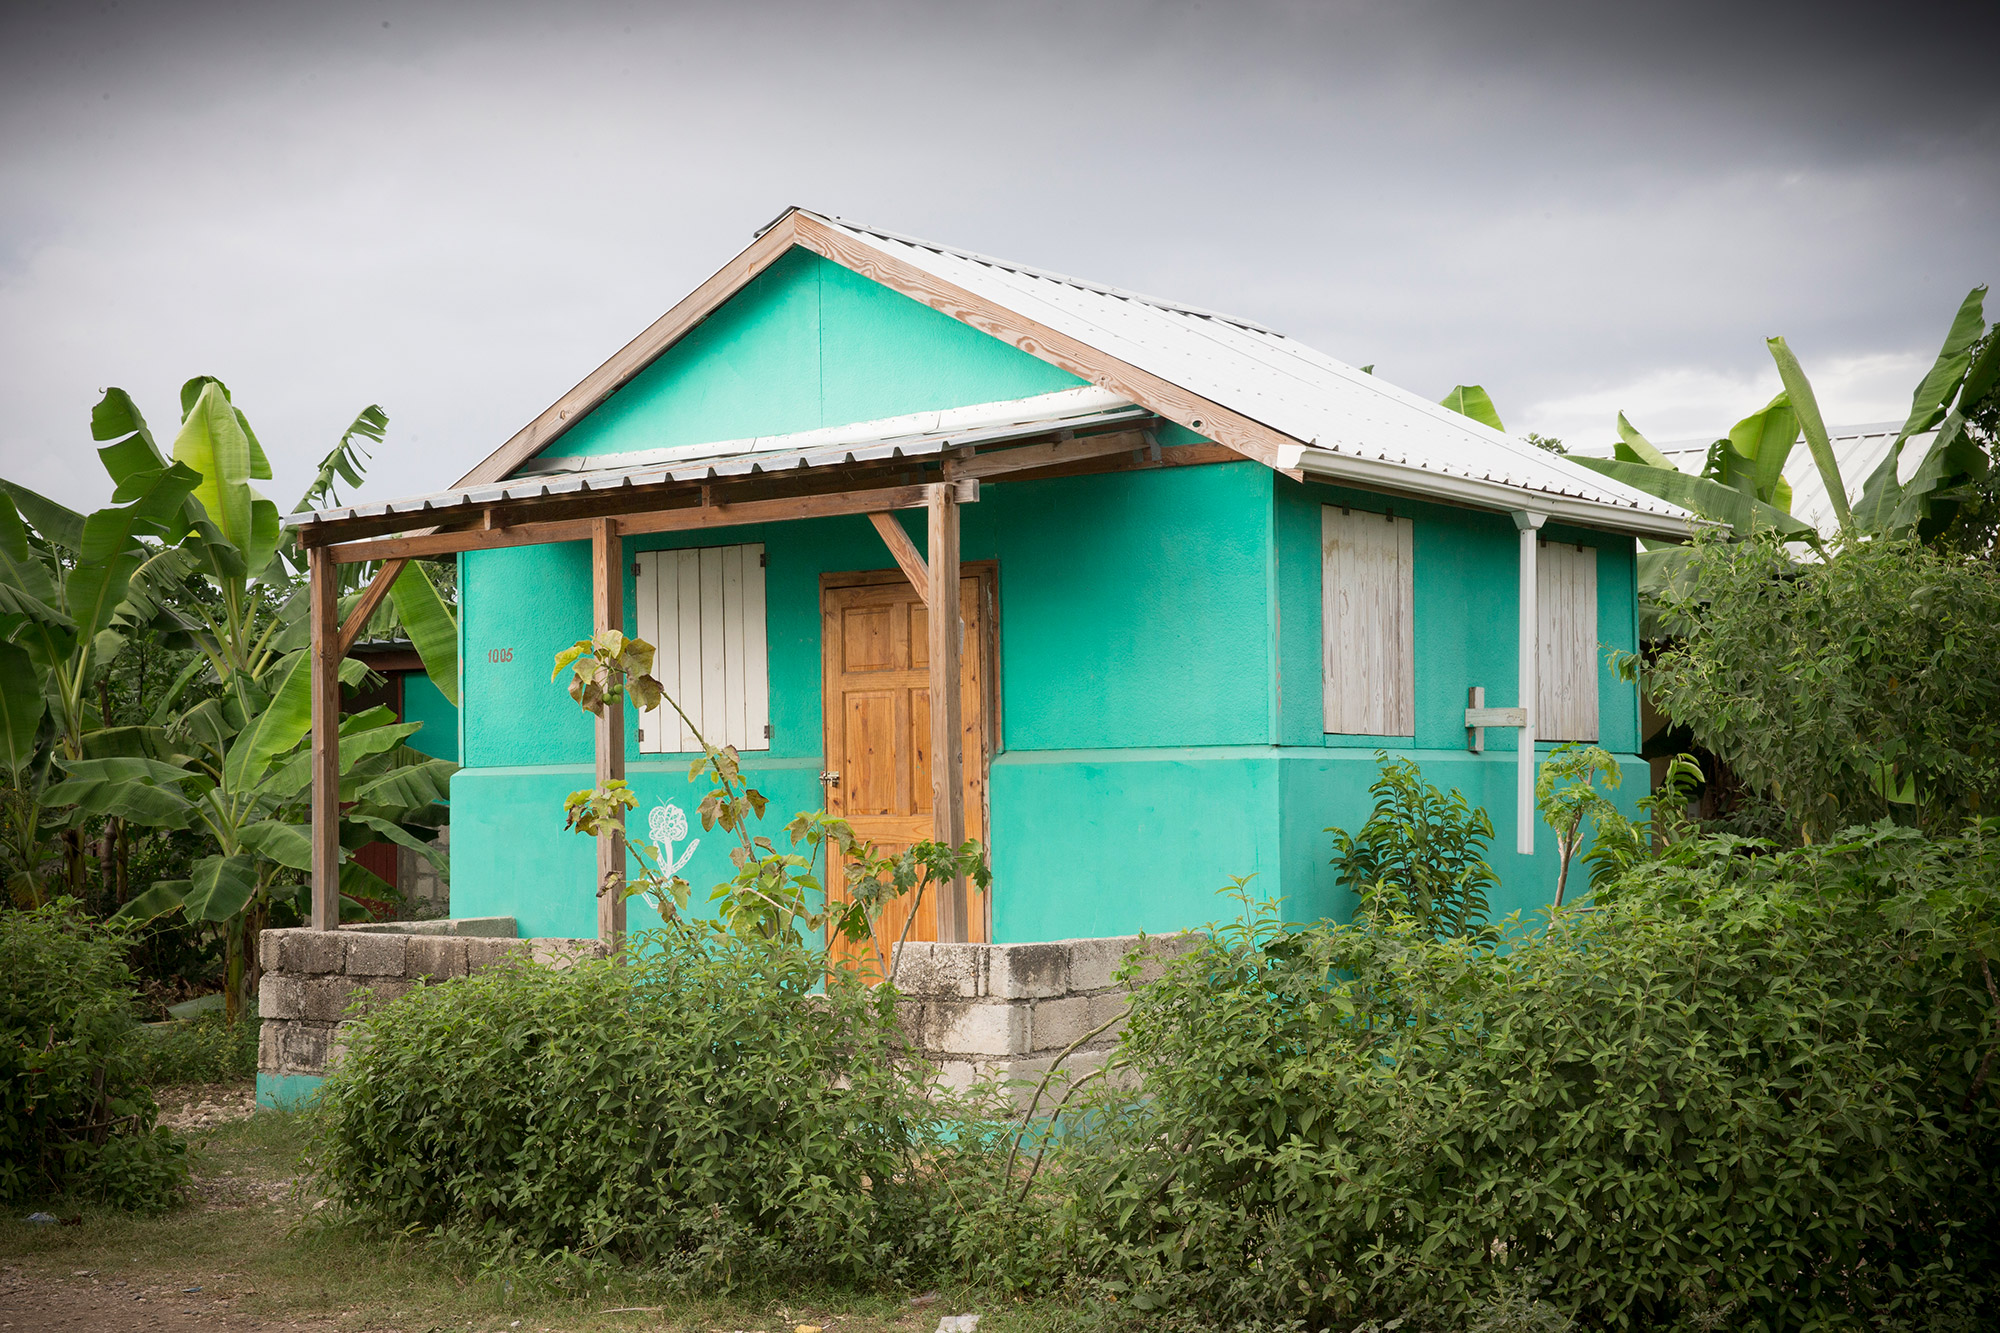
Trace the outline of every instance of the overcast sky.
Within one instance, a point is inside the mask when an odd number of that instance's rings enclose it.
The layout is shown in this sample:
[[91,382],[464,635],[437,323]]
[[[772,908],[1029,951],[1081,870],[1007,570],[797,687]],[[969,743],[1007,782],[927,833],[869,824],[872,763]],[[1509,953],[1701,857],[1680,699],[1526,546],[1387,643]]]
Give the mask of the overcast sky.
[[1777,390],[1762,338],[1787,334],[1835,421],[1895,419],[1970,286],[2000,277],[2000,107],[1994,5],[1719,6],[1568,4],[564,4],[13,3],[0,10],[0,474],[84,506],[109,498],[88,434],[88,411],[106,385],[130,388],[166,442],[181,380],[201,372],[227,380],[276,462],[271,495],[289,508],[311,467],[360,407],[380,402],[392,424],[365,493],[383,497],[445,487],[734,253],[788,203],[1256,319],[1435,399],[1457,382],[1485,384],[1511,429],[1603,441],[1619,408],[1656,440],[1720,430]]

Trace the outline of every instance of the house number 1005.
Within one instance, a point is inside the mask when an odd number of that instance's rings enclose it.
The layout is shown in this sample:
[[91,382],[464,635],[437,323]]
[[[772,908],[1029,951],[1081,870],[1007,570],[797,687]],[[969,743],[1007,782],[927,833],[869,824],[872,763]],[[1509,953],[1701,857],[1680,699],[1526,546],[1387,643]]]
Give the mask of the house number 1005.
[[509,646],[508,648],[497,648],[489,650],[487,657],[488,663],[507,663],[512,661],[514,656],[514,650]]

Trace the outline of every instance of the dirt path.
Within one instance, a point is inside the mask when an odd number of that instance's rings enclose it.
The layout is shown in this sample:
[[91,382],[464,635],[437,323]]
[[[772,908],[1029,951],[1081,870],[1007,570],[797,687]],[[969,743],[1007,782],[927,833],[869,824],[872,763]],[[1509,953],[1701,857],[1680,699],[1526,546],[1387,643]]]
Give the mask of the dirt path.
[[238,1313],[233,1308],[245,1291],[227,1282],[190,1283],[191,1290],[157,1285],[104,1280],[93,1273],[79,1272],[67,1279],[35,1278],[11,1268],[0,1271],[0,1330],[23,1333],[136,1333],[140,1330],[188,1333],[193,1330],[263,1330],[267,1333],[331,1333],[335,1326],[326,1322],[260,1318]]

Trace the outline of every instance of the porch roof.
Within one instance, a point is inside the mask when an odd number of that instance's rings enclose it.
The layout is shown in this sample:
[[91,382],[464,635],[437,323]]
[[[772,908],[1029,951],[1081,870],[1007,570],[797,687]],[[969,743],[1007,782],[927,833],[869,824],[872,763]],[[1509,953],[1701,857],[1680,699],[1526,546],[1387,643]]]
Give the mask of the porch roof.
[[421,522],[440,521],[446,511],[635,488],[767,477],[776,479],[818,471],[929,458],[954,450],[1014,445],[1038,438],[1098,434],[1108,430],[1142,428],[1156,421],[1152,413],[1110,390],[1087,386],[1027,398],[919,413],[795,433],[614,454],[532,460],[512,478],[493,484],[287,515],[284,523],[301,528],[404,515]]

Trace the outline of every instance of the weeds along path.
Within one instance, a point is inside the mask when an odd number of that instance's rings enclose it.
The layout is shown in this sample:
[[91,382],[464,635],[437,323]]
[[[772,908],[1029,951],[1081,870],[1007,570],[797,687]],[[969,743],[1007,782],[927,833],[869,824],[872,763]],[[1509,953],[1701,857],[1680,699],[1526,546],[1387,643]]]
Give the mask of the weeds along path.
[[[162,1120],[189,1139],[193,1185],[187,1206],[160,1218],[144,1218],[93,1209],[54,1208],[59,1225],[32,1226],[20,1220],[25,1208],[0,1215],[0,1333],[412,1333],[765,1333],[791,1333],[802,1324],[834,1333],[932,1333],[942,1311],[982,1308],[971,1293],[907,1300],[903,1295],[789,1291],[777,1297],[677,1298],[634,1282],[572,1296],[527,1293],[436,1260],[419,1247],[363,1239],[337,1227],[317,1226],[316,1198],[295,1188],[305,1127],[296,1116],[252,1110],[250,1083],[161,1088]],[[1108,1333],[1095,1321],[1054,1303],[999,1311],[983,1325],[993,1333]]]

